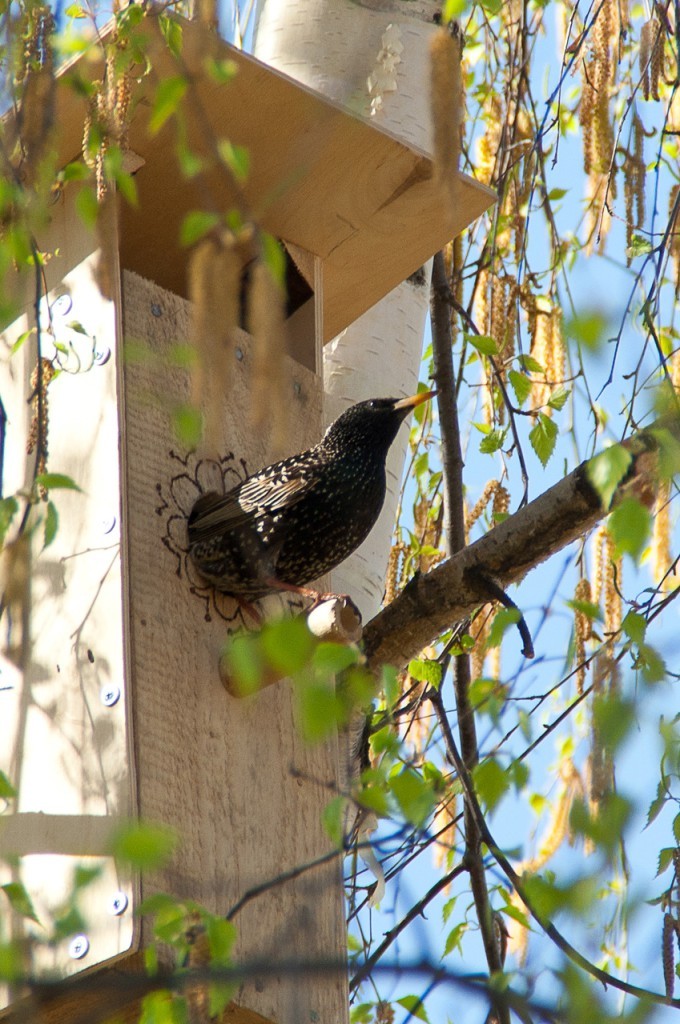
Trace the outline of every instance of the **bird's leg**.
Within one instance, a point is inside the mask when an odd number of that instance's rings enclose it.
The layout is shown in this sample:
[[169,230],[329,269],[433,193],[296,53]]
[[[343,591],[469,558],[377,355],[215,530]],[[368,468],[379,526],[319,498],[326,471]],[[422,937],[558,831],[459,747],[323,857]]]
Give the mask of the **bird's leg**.
[[274,589],[284,592],[290,592],[298,594],[304,597],[313,599],[314,603],[312,607],[315,607],[322,600],[325,595],[322,595],[317,591],[311,588],[302,587],[292,584],[286,583],[274,577],[265,577],[263,581],[266,585]]
[[349,600],[353,606],[354,603],[349,595],[332,592],[320,592],[312,588],[304,587],[286,583],[274,577],[266,577],[264,581],[268,586],[284,592],[292,592],[313,600],[308,611],[311,611],[326,601],[341,599]]
[[245,612],[253,619],[257,627],[261,628],[263,624],[263,617],[259,610],[251,603],[240,598],[241,597],[236,597],[237,602],[242,613]]

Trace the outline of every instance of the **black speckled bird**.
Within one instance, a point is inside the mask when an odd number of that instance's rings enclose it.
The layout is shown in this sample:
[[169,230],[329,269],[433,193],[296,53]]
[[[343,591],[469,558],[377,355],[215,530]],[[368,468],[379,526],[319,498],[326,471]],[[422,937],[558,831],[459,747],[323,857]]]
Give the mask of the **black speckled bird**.
[[188,520],[189,553],[200,574],[217,589],[247,602],[281,590],[291,590],[313,595],[304,586],[336,567],[364,541],[380,514],[386,491],[385,463],[389,449],[403,420],[416,406],[429,399],[435,392],[426,392],[404,399],[373,399],[353,405],[332,423],[317,446],[260,470],[223,496],[207,492],[195,503]]

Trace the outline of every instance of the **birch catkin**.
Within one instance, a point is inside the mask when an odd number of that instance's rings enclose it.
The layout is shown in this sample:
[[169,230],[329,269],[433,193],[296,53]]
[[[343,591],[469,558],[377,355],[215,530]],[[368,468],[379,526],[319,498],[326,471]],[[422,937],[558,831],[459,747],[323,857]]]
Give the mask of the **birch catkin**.
[[281,454],[285,446],[288,424],[289,401],[285,363],[286,340],[285,335],[285,297],[283,288],[274,278],[268,264],[259,260],[253,268],[248,295],[248,327],[253,339],[252,383],[251,415],[253,427],[260,430],[268,420],[271,424],[270,446],[274,456]]
[[445,28],[441,28],[433,35],[430,45],[431,69],[431,102],[435,175],[439,184],[453,195],[460,150],[460,120],[462,99],[461,55],[462,47],[460,34],[451,35]]
[[189,264],[189,295],[193,306],[192,339],[197,351],[197,358],[192,377],[191,402],[198,408],[203,407],[205,414],[205,440],[209,451],[219,451],[221,435],[220,426],[229,395],[233,350],[233,331],[238,323],[240,288],[241,260],[230,238],[217,239],[209,238],[201,242],[195,249]]

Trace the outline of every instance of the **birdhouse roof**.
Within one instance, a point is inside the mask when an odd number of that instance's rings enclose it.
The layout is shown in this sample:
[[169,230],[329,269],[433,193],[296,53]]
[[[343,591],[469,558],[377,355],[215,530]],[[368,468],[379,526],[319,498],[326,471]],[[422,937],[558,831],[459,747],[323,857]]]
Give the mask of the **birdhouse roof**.
[[[121,221],[121,264],[181,295],[186,295],[187,251],[180,246],[180,227],[188,212],[202,208],[222,212],[239,207],[275,236],[320,258],[322,266],[322,339],[327,342],[414,271],[494,202],[495,194],[466,175],[458,175],[454,202],[435,184],[432,161],[425,155],[229,44],[197,22],[173,17],[173,23],[181,28],[181,49],[175,53],[166,45],[157,17],[146,17],[139,28],[152,70],[140,69],[132,94],[133,109],[127,144],[143,162],[135,176],[140,203],[134,208],[124,203]],[[249,151],[248,175],[239,184],[220,167],[189,179],[181,173],[176,156],[177,126],[171,117],[156,135],[148,129],[158,82],[180,76],[187,80],[185,119],[188,146],[203,157],[224,140]],[[85,107],[82,91],[67,86],[75,78],[101,76],[101,62],[86,51],[62,70],[57,95],[58,148],[64,165],[80,155]],[[210,72],[211,65],[227,60],[233,62],[234,76],[220,84]],[[99,33],[104,44],[116,29],[113,22]]]

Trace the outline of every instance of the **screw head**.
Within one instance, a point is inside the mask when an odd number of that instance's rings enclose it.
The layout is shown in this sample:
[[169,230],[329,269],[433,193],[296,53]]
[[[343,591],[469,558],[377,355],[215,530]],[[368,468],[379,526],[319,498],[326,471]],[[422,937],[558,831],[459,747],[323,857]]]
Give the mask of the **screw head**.
[[90,947],[89,941],[86,935],[82,934],[73,937],[69,944],[68,951],[70,957],[75,960],[79,960],[86,956]]
[[108,362],[111,356],[111,352],[110,348],[104,346],[100,349],[94,350],[93,359],[96,366],[103,366]]
[[69,294],[64,293],[56,298],[50,307],[50,311],[53,317],[62,317],[68,314],[72,307],[72,300]]
[[109,914],[113,916],[119,916],[124,913],[128,906],[128,898],[125,892],[121,890],[113,894],[113,896],[109,899],[107,907]]
[[299,397],[301,394],[302,390],[301,385],[299,381],[294,381],[293,385],[293,389],[296,396]]
[[117,703],[120,698],[120,688],[114,685],[108,684],[102,687],[100,691],[100,699],[103,705],[107,707],[112,707]]
[[162,309],[160,305],[156,303],[152,303],[150,309],[151,307],[151,312],[154,317],[162,317]]
[[235,354],[236,358],[238,361],[242,361],[244,357],[244,355],[243,351],[238,345],[235,349]]

